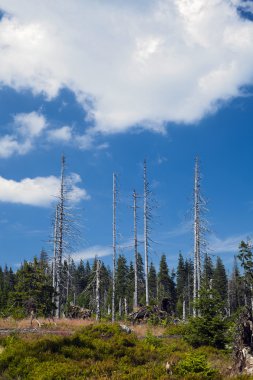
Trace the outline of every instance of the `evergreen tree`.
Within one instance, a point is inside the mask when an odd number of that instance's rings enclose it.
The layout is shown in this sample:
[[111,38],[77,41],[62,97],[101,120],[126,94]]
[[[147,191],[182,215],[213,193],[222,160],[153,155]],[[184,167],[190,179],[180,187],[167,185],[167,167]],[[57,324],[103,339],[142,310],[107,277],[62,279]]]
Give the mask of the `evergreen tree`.
[[107,313],[108,305],[111,301],[110,289],[111,283],[111,273],[110,269],[105,266],[103,262],[102,261],[100,271],[100,275],[101,281],[100,279],[101,299],[101,313],[105,315]]
[[236,257],[235,256],[231,277],[229,281],[229,290],[230,288],[229,295],[229,305],[230,313],[233,314],[237,309],[245,304],[244,295],[244,289],[243,280],[240,274],[240,272],[238,266]]
[[75,295],[78,296],[86,287],[88,278],[87,278],[84,264],[83,260],[80,260],[80,261],[76,268],[74,272],[73,279],[73,283],[75,291]]
[[144,305],[145,303],[145,280],[144,269],[144,265],[142,257],[140,253],[138,253],[137,265],[138,273],[138,291],[139,303],[140,305]]
[[157,302],[157,275],[156,270],[152,262],[151,262],[148,276],[149,290],[149,295],[150,303],[152,303],[156,304]]
[[226,272],[225,267],[220,257],[217,257],[216,265],[214,270],[213,273],[213,289],[217,291],[223,301],[225,302],[227,301],[227,297],[228,281]]
[[117,301],[116,305],[120,303],[121,303],[122,306],[124,302],[124,300],[127,296],[127,292],[129,268],[128,268],[126,259],[124,255],[119,255],[117,262],[116,277],[116,299]]
[[167,262],[166,260],[166,256],[163,254],[161,257],[159,268],[158,281],[159,300],[160,300],[165,297],[169,297],[170,282],[169,273]]
[[181,317],[182,317],[183,311],[183,304],[184,302],[186,307],[187,293],[188,276],[186,264],[182,255],[180,251],[178,259],[178,263],[176,275],[176,285],[177,301],[176,308],[177,314]]
[[131,311],[133,310],[134,294],[135,285],[134,284],[135,277],[134,268],[133,262],[131,260],[129,267],[127,283],[127,292],[128,298],[127,296],[129,311]]
[[173,280],[169,274],[169,271],[166,259],[166,256],[163,254],[161,257],[159,269],[158,280],[158,298],[161,303],[162,299],[167,298],[169,302],[170,307],[170,311],[175,311],[176,298],[175,285],[174,281]]
[[26,260],[16,274],[16,283],[12,292],[10,292],[9,303],[10,313],[14,311],[24,316],[29,314],[32,310],[41,315],[47,316],[52,314],[54,307],[52,300],[53,293],[54,291],[51,285],[51,280],[49,276],[44,273],[39,261],[35,258],[33,262],[27,262]]
[[40,253],[39,262],[39,264],[41,268],[44,272],[46,274],[50,273],[49,272],[48,253],[47,255],[47,253],[43,248]]
[[186,313],[187,315],[191,315],[192,314],[192,310],[193,292],[193,277],[194,267],[193,263],[191,259],[185,261],[186,279],[187,283],[186,288]]
[[212,285],[213,278],[214,274],[214,269],[212,260],[210,256],[206,252],[204,259],[203,265],[202,282],[202,287],[206,288],[207,289],[211,287]]
[[253,308],[253,298],[252,300],[253,294],[252,286],[253,282],[253,259],[252,248],[250,242],[247,242],[241,241],[239,248],[239,252],[238,256],[237,256],[241,263],[241,267],[243,268],[243,275],[244,295],[245,305],[251,306],[252,310]]
[[187,330],[185,336],[189,343],[190,343],[195,347],[206,345],[210,345],[219,348],[224,348],[226,341],[226,332],[227,326],[222,314],[224,308],[224,304],[221,299],[218,293],[213,289],[208,289],[203,287],[200,291],[199,297],[195,304],[196,310],[200,311],[199,312],[200,316],[191,319],[187,326]]
[[1,266],[0,268],[0,310],[1,316],[5,316],[4,310],[7,304],[8,300],[8,290],[6,293],[6,288],[4,278],[4,274]]
[[248,242],[241,241],[239,248],[239,252],[238,256],[237,256],[241,263],[242,269],[243,267],[245,277],[247,282],[251,282],[253,279],[253,258],[251,244]]

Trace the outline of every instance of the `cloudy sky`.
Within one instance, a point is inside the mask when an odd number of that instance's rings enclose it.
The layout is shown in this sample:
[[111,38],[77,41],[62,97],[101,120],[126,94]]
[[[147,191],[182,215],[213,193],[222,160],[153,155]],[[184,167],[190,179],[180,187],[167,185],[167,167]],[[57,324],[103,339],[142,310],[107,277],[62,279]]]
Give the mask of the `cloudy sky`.
[[156,264],[162,253],[167,253],[169,265],[174,267],[179,250],[188,258],[192,252],[191,200],[192,193],[194,161],[196,154],[201,158],[202,192],[208,200],[210,232],[208,237],[211,255],[221,255],[227,265],[231,265],[240,240],[253,236],[252,116],[253,112],[253,2],[249,0],[144,0],[135,1],[107,0],[0,0],[0,216],[1,264],[16,266],[24,259],[30,259],[44,247],[51,256],[50,236],[52,230],[51,221],[59,185],[60,161],[62,153],[66,154],[70,204],[77,217],[81,234],[74,253],[75,259],[92,258],[97,254],[109,264],[111,260],[112,193],[112,173],[117,171],[119,179],[118,240],[121,252],[132,258],[132,190],[138,191],[140,251],[142,251],[142,182],[143,158],[147,159],[149,181],[157,206],[153,212],[151,257]]

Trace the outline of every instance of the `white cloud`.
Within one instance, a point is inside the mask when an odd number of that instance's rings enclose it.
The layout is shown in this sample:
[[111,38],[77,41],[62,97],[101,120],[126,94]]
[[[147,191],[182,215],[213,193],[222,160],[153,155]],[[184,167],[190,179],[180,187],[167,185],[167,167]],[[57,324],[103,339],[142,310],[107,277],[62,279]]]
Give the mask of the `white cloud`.
[[[17,203],[26,205],[47,207],[51,205],[59,194],[60,183],[60,179],[54,176],[45,177],[27,178],[17,181],[4,178],[0,176],[0,201],[2,202]],[[82,200],[87,200],[90,198],[86,190],[77,186],[77,184],[81,181],[80,176],[76,174],[73,174],[69,177],[67,177],[69,190],[68,197],[70,201],[76,203]]]
[[167,232],[166,231],[166,236],[171,237],[178,237],[183,236],[187,234],[192,231],[193,231],[193,224],[191,220],[189,220],[189,221],[181,223],[175,228]]
[[111,247],[95,245],[82,250],[71,255],[72,259],[76,261],[91,259],[93,259],[96,257],[100,258],[103,257],[112,255],[112,249]]
[[32,112],[30,113],[23,113],[15,115],[14,120],[15,125],[19,134],[23,135],[28,138],[38,137],[41,133],[47,126],[46,120],[44,116],[36,112]]
[[[37,145],[42,142],[71,144],[81,150],[100,150],[107,149],[109,145],[106,142],[101,144],[96,144],[95,135],[91,129],[88,130],[82,135],[75,132],[71,126],[61,126],[63,127],[47,130],[49,125],[49,124],[44,115],[37,112],[32,112],[30,113],[23,113],[14,115],[13,119],[13,123],[9,125],[10,133],[0,137],[0,158],[8,158],[14,154],[21,155],[27,154],[29,152]],[[46,129],[46,133],[44,133]]]
[[88,133],[81,135],[76,135],[75,138],[75,142],[77,145],[79,149],[83,150],[87,150],[91,149],[94,145],[94,136]]
[[13,155],[13,154],[17,154],[21,155],[25,154],[31,150],[32,149],[32,145],[30,140],[27,140],[23,142],[19,142],[15,136],[7,135],[6,135],[0,138],[0,157],[3,158],[7,158]]
[[232,0],[233,4],[245,11],[248,12],[253,13],[253,5],[251,0],[243,0],[245,1],[237,0]]
[[232,236],[222,239],[214,235],[211,236],[209,245],[210,251],[216,254],[221,253],[234,253],[238,252],[239,247],[238,249],[240,243],[242,240],[247,241],[249,234],[240,234],[242,235],[238,235]]
[[44,116],[36,112],[29,113],[16,114],[13,119],[13,125],[11,126],[12,134],[8,134],[0,137],[0,158],[7,158],[15,154],[22,155],[27,153],[34,148],[35,139],[39,137],[42,132],[47,126],[46,120]]
[[[0,7],[12,16],[3,18],[0,24],[0,49],[1,53],[0,82],[18,89],[29,88],[35,93],[43,92],[49,99],[55,96],[60,88],[65,86],[71,89],[88,112],[88,117],[96,119],[95,129],[107,133],[124,131],[131,126],[138,126],[164,133],[164,121],[191,123],[201,118],[207,113],[217,110],[217,101],[224,101],[239,95],[243,85],[252,84],[253,76],[253,22],[240,18],[236,7],[240,5],[250,9],[251,5],[249,1],[235,0],[159,0],[140,2],[130,0],[126,2],[119,1],[77,0],[46,0],[39,2],[32,0],[0,0]],[[94,108],[89,107],[92,102]]]
[[49,140],[55,141],[59,141],[66,142],[70,141],[72,137],[72,131],[71,127],[67,126],[63,126],[63,127],[56,129],[48,131],[48,136]]

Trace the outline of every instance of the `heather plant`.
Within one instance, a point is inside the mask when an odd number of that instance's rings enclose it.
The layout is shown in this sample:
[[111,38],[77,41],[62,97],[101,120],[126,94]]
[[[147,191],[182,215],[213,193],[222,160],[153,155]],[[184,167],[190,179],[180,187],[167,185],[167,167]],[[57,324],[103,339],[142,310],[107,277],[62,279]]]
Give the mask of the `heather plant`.
[[37,380],[89,379],[94,380],[104,379],[121,380],[141,379],[145,380],[168,379],[165,368],[166,361],[172,361],[175,370],[171,378],[176,380],[183,379],[218,379],[218,372],[213,370],[209,364],[209,355],[215,360],[218,350],[205,351],[203,346],[201,349],[195,350],[180,337],[159,338],[149,331],[144,339],[140,339],[133,333],[128,334],[122,330],[118,324],[104,324],[89,325],[70,336],[55,336],[49,335],[40,337],[30,334],[23,336],[15,335],[5,338],[1,338],[0,343],[3,349],[0,355],[0,378],[4,379]]
[[207,361],[206,356],[202,354],[190,353],[182,360],[178,363],[175,369],[176,374],[177,374],[182,378],[186,379],[213,380],[217,380],[222,378],[216,369],[211,368]]

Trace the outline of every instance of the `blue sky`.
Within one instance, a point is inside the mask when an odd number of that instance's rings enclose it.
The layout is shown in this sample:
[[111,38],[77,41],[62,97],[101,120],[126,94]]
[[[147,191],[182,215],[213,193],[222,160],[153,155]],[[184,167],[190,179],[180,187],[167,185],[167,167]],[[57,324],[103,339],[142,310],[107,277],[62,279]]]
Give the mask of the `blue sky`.
[[[167,255],[170,268],[176,265],[179,250],[187,257],[191,257],[193,245],[191,219],[194,161],[197,154],[201,159],[202,192],[208,200],[210,231],[208,238],[211,254],[221,256],[229,268],[240,241],[252,236],[253,232],[252,121],[253,40],[252,1],[229,1],[174,0],[150,1],[144,8],[142,3],[86,0],[44,2],[36,4],[29,0],[0,0],[3,16],[0,22],[1,67],[0,72],[0,215],[1,263],[16,267],[24,259],[30,259],[44,247],[51,255],[50,236],[52,231],[51,220],[54,213],[54,201],[59,185],[60,161],[62,153],[66,155],[71,204],[80,221],[81,238],[72,255],[76,259],[92,259],[97,253],[109,265],[111,261],[112,197],[112,172],[119,173],[120,199],[118,213],[118,241],[122,251],[130,260],[133,255],[132,245],[133,223],[131,194],[134,189],[142,195],[143,158],[147,158],[148,176],[153,195],[158,204],[153,214],[151,259],[157,264],[162,253]],[[141,241],[143,232],[142,215],[142,201],[140,197],[138,230]],[[238,12],[238,7],[243,8],[243,15]]]

